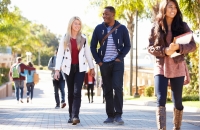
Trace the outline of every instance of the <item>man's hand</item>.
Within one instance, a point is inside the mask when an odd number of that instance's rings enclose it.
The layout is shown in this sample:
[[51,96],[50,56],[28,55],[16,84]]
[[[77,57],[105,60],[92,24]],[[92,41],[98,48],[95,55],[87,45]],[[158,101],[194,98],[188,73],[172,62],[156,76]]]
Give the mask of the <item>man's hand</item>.
[[104,64],[101,62],[99,62],[98,65],[101,66]]
[[54,79],[59,80],[60,76],[59,70],[55,70]]
[[117,62],[121,62],[121,60],[117,58],[114,60]]

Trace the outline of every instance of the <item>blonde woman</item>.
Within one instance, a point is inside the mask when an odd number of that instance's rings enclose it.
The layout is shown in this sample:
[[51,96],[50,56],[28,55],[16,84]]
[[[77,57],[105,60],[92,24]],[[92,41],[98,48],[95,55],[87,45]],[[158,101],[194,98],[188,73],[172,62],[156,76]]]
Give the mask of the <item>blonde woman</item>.
[[68,25],[67,32],[63,39],[61,41],[59,45],[56,62],[55,73],[54,77],[57,81],[58,80],[60,76],[59,74],[61,73],[58,72],[63,71],[65,74],[66,80],[68,88],[68,96],[69,114],[69,118],[68,123],[73,123],[74,126],[78,123],[80,123],[79,114],[81,103],[81,92],[84,79],[85,75],[86,70],[87,72],[87,67],[86,63],[88,63],[90,71],[91,71],[91,76],[95,75],[94,69],[94,65],[92,59],[90,49],[88,45],[86,37],[81,33],[82,24],[80,18],[78,17],[72,17],[69,22]]

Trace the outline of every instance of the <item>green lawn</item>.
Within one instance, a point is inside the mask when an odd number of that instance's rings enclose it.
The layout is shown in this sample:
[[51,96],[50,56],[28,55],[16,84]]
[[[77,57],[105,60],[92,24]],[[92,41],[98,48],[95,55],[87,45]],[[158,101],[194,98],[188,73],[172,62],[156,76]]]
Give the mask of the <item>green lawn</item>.
[[143,96],[138,98],[134,98],[134,96],[124,96],[124,99],[127,100],[132,100],[145,101],[155,101],[156,99],[156,97],[143,97]]
[[[144,97],[134,98],[134,96],[124,96],[124,99],[127,100],[143,101],[156,101],[156,97]],[[200,108],[200,101],[183,101],[183,106],[195,107]],[[167,104],[173,105],[174,104],[170,101],[167,101]]]
[[[183,106],[195,107],[200,108],[200,101],[183,101]],[[170,101],[171,102],[167,102],[167,104],[173,105],[174,104]]]

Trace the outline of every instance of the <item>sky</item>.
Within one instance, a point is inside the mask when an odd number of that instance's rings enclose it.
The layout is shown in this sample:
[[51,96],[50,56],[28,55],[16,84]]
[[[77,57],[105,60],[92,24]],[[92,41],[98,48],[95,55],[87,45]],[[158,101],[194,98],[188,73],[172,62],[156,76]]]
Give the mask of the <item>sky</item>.
[[98,16],[98,9],[90,8],[88,7],[89,3],[89,0],[11,0],[11,4],[12,6],[16,6],[20,8],[22,16],[26,17],[28,19],[33,22],[40,23],[46,26],[50,29],[50,31],[56,34],[61,34],[61,35],[65,34],[67,27],[68,22],[71,17],[75,16],[79,16],[81,19],[83,23],[90,25],[94,28],[95,25],[102,21]]

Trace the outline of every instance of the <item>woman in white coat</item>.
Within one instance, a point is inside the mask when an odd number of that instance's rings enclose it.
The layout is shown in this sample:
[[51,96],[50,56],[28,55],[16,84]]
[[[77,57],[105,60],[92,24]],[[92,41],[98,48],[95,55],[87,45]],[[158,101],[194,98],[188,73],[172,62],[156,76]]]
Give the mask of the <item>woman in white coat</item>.
[[88,63],[92,77],[93,76],[95,75],[94,66],[91,55],[91,52],[89,47],[87,43],[86,37],[82,34],[81,33],[82,24],[80,18],[78,17],[73,17],[69,20],[67,32],[63,39],[61,41],[59,45],[56,61],[55,72],[54,78],[58,80],[59,76],[59,71],[63,71],[65,74],[67,84],[68,88],[68,96],[69,114],[69,118],[68,123],[73,123],[74,126],[78,123],[80,123],[79,114],[81,103],[81,92],[84,79],[85,75],[86,70],[87,72],[87,67],[86,63]]

